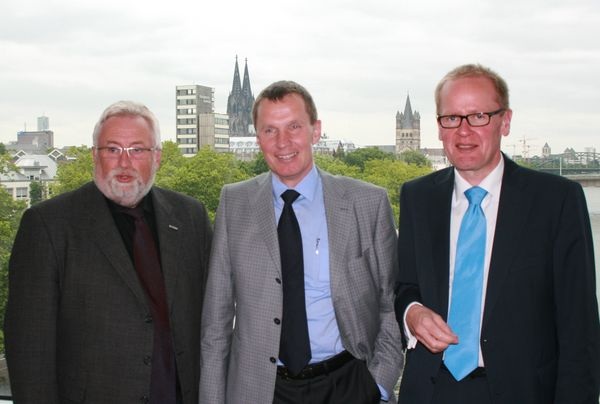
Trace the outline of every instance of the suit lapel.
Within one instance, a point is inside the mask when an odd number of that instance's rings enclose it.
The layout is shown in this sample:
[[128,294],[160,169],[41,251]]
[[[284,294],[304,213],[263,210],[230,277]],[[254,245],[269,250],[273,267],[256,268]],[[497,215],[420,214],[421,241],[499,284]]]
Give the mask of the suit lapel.
[[278,272],[281,277],[281,262],[277,230],[277,225],[275,222],[275,216],[273,200],[272,175],[269,171],[269,173],[259,176],[254,179],[256,186],[249,190],[248,198],[250,203],[250,211],[255,215],[256,225],[258,228],[258,234],[260,234],[266,246],[270,256]]
[[484,312],[483,327],[485,327],[491,313],[502,290],[512,262],[520,244],[523,233],[522,228],[531,209],[533,197],[531,193],[526,191],[526,184],[518,177],[518,165],[505,157],[505,163],[498,212],[487,284],[487,288]]
[[181,250],[181,232],[186,232],[185,223],[178,219],[177,213],[172,206],[159,189],[153,188],[152,194],[154,211],[159,242],[161,264],[161,268],[163,273],[169,308],[172,308],[172,304],[176,293],[177,279],[180,258],[183,253]]
[[446,319],[448,308],[449,274],[450,223],[452,200],[452,196],[454,185],[454,168],[449,168],[432,177],[431,188],[427,194],[432,196],[427,200],[421,202],[428,205],[424,212],[428,212],[425,218],[424,228],[431,236],[432,243],[431,248],[432,252],[431,256],[433,261],[433,272],[431,275],[433,279],[433,284],[436,288],[436,296],[438,300],[438,312]]
[[348,197],[345,196],[345,189],[336,181],[335,177],[325,172],[318,170],[322,180],[324,204],[326,216],[329,239],[329,257],[331,282],[332,288],[336,285],[344,284],[339,282],[338,277],[343,276],[348,258],[346,254],[347,246],[349,235],[348,228],[351,221],[352,207]]
[[[131,259],[126,249],[121,236],[115,224],[103,194],[99,191],[93,183],[86,185],[88,189],[84,194],[83,205],[88,213],[83,221],[82,219],[81,225],[88,233],[91,240],[104,255],[141,304],[146,308],[146,303],[145,294],[139,282]],[[98,270],[107,270],[99,266],[98,266]]]

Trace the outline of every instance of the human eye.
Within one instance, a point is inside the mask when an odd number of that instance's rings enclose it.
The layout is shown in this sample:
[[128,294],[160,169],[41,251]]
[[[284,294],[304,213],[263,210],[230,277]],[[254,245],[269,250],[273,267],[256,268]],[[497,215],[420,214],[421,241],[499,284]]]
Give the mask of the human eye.
[[132,155],[138,156],[143,154],[147,149],[139,147],[132,147],[128,149],[131,156]]
[[470,114],[469,116],[469,120],[472,122],[481,123],[486,122],[488,119],[488,115],[485,113],[480,112],[478,113]]
[[294,122],[290,124],[289,127],[292,130],[297,130],[301,128],[301,126],[298,122]]
[[117,155],[121,154],[122,148],[117,146],[107,146],[105,149],[108,154],[113,155]]
[[460,116],[456,115],[444,115],[446,116],[441,116],[440,119],[444,125],[445,124],[451,125],[456,123],[460,121]]

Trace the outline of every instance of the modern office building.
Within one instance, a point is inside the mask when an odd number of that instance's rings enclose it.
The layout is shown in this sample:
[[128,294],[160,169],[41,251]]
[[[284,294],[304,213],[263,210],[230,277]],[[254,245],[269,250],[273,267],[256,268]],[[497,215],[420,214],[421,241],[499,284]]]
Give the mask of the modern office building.
[[411,150],[418,151],[421,145],[420,132],[420,114],[416,111],[412,110],[410,99],[407,94],[404,112],[402,114],[397,110],[396,119],[396,153],[399,154],[406,150]]
[[218,151],[229,152],[229,120],[227,115],[214,113],[214,88],[198,85],[181,85],[176,87],[176,136],[179,149],[184,156],[190,157],[196,154],[200,148],[207,145]]
[[41,116],[37,118],[37,130],[40,131],[44,131],[49,130],[49,118],[45,116]]

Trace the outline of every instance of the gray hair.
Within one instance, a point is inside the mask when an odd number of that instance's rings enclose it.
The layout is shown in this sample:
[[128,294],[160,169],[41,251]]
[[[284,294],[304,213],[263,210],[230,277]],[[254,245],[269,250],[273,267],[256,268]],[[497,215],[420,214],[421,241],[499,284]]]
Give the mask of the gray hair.
[[125,101],[121,100],[110,105],[104,110],[94,128],[93,137],[93,145],[97,148],[99,138],[103,125],[110,118],[116,116],[139,116],[146,120],[151,129],[154,143],[153,147],[161,150],[160,129],[158,121],[154,114],[143,104],[132,101]]

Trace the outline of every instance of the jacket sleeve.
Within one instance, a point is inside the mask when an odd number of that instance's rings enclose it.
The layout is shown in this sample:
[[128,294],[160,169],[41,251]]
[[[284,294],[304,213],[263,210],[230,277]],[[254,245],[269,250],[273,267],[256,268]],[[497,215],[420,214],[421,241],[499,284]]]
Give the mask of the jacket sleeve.
[[50,230],[39,213],[32,208],[24,213],[13,247],[9,265],[9,293],[5,321],[5,346],[13,399],[17,403],[59,403],[56,359],[57,317],[59,297],[59,263]]
[[215,229],[210,260],[208,277],[202,315],[201,338],[201,363],[199,403],[225,403],[228,366],[233,328],[234,312],[233,280],[229,254],[227,228],[227,199],[226,195],[227,187],[224,187],[215,220]]

